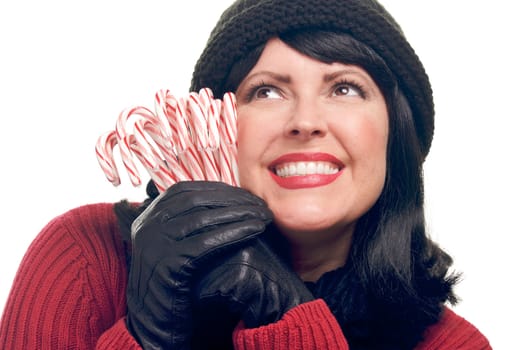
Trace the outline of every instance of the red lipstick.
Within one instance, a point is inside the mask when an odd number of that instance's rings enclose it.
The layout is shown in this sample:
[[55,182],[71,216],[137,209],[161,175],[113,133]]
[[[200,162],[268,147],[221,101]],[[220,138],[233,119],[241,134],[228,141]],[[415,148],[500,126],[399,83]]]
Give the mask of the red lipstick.
[[[341,175],[344,164],[331,154],[318,152],[316,153],[292,153],[281,156],[272,162],[269,167],[270,173],[273,180],[281,187],[288,189],[297,189],[317,187],[327,185],[333,182]],[[281,177],[276,174],[276,168],[282,164],[296,162],[324,162],[333,164],[339,170],[333,174],[310,174]]]

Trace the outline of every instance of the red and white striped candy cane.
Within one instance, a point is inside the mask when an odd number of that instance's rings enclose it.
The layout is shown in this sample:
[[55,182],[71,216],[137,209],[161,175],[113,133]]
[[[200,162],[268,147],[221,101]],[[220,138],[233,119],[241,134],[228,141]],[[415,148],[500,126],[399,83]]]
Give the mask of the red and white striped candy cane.
[[193,138],[190,122],[190,115],[188,111],[188,104],[186,98],[179,98],[176,102],[176,112],[177,116],[175,124],[175,128],[176,132],[174,136],[176,141],[177,156],[182,166],[189,175],[189,180],[203,180],[205,177]]
[[219,127],[222,101],[218,99],[214,99],[214,97],[211,89],[207,88],[202,89],[208,102],[207,130],[207,144],[206,148],[211,154],[214,159],[215,167],[217,171],[221,180],[221,173],[219,159],[219,150],[220,140]]
[[219,157],[218,161],[220,172],[221,177],[221,181],[222,181],[228,184],[234,185],[235,181],[232,172],[230,152],[228,148],[227,138],[223,135],[227,132],[223,129],[225,129],[225,125],[222,121],[225,117],[223,116],[224,112],[223,108],[223,102],[218,101],[218,106],[220,109],[220,119],[218,127],[219,129],[219,142],[218,155]]
[[132,107],[134,108],[129,108],[122,111],[119,116],[116,125],[116,130],[121,158],[131,181],[134,186],[139,186],[141,183],[140,175],[134,163],[132,149],[132,143],[136,141],[127,133],[127,126],[128,122],[133,116],[140,117],[152,118],[154,114],[148,109],[144,107]]
[[[177,181],[187,181],[192,179],[192,175],[178,155],[181,152],[185,149],[190,141],[188,136],[188,132],[178,132],[178,128],[186,129],[184,117],[178,110],[179,106],[175,97],[169,90],[160,90],[156,95],[156,106],[155,110],[159,121],[158,127],[163,128],[166,140],[166,147],[161,147],[161,151],[165,157],[169,167],[174,172]],[[183,123],[177,126],[178,121]],[[158,143],[162,141],[158,139]]]
[[189,130],[189,134],[191,141],[187,149],[197,156],[197,162],[199,163],[202,170],[202,180],[206,180],[211,171],[211,170],[203,156],[203,150],[206,143],[206,118],[204,114],[205,112],[199,100],[199,95],[195,92],[191,92],[185,101],[186,103],[186,112]]
[[139,152],[145,157],[141,158],[144,166],[152,177],[158,189],[166,188],[178,181],[178,168],[169,165],[175,163],[173,149],[170,141],[166,137],[161,130],[159,126],[154,124],[151,120],[145,119],[138,119],[134,125],[134,135],[136,139],[136,143],[131,146],[137,156]]
[[131,150],[139,160],[144,167],[147,171],[150,177],[155,184],[159,191],[165,191],[168,186],[169,185],[165,185],[166,175],[163,174],[164,169],[158,167],[158,163],[153,159],[151,157],[152,154],[139,142],[135,139],[135,135],[127,135],[131,142]]
[[[223,107],[220,116],[220,151],[222,155],[221,160],[220,167],[223,171],[227,179],[222,180],[235,186],[239,185],[237,157],[237,123],[236,98],[234,94],[229,92],[223,95]],[[228,175],[225,169],[228,169]]]
[[133,185],[137,186],[142,183],[134,161],[134,156],[141,162],[160,191],[164,191],[169,186],[178,181],[191,180],[203,180],[222,181],[238,186],[236,138],[236,110],[234,94],[228,93],[223,96],[223,100],[215,99],[210,89],[206,88],[185,98],[177,98],[167,90],[160,90],[156,93],[155,104],[155,113],[147,108],[139,106],[123,110],[119,115],[115,129],[100,136],[96,145],[96,153],[100,166],[108,180],[116,186],[121,184],[114,157],[114,147],[118,146],[122,161]]
[[121,183],[113,153],[113,150],[118,141],[117,136],[115,130],[114,130],[103,133],[97,140],[95,149],[96,151],[96,156],[99,164],[109,182],[111,182],[114,186],[118,186]]
[[[205,90],[201,90],[202,96],[194,92],[191,93],[188,99],[188,108],[190,115],[190,123],[198,153],[200,157],[206,180],[215,181],[220,181],[219,172],[216,162],[212,153],[207,151],[208,141],[208,131],[209,105],[211,104],[208,98]],[[208,102],[201,102],[204,100]]]

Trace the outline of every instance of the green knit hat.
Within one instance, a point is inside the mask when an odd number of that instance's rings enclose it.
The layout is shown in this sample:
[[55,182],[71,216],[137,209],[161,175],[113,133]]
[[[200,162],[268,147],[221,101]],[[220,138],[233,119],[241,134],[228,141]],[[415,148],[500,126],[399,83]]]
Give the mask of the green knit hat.
[[403,92],[409,101],[424,158],[428,154],[432,140],[434,128],[434,106],[432,92],[428,77],[420,60],[406,39],[400,27],[384,7],[374,0],[238,0],[233,3],[222,15],[212,32],[205,48],[196,64],[191,84],[191,91],[196,91],[203,87],[210,87],[216,96],[222,96],[225,92],[225,83],[233,65],[241,58],[246,56],[250,51],[282,33],[305,28],[312,28],[349,33],[357,40],[372,48],[385,61],[397,78]]

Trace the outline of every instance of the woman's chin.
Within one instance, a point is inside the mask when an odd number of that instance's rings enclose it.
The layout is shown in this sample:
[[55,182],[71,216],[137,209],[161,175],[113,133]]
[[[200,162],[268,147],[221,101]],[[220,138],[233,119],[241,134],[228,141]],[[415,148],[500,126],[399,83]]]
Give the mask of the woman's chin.
[[318,221],[312,220],[314,218],[307,218],[303,219],[299,218],[289,218],[285,219],[275,218],[275,223],[277,227],[284,236],[291,239],[301,239],[320,238],[320,235],[326,235],[331,231],[334,226],[327,223]]

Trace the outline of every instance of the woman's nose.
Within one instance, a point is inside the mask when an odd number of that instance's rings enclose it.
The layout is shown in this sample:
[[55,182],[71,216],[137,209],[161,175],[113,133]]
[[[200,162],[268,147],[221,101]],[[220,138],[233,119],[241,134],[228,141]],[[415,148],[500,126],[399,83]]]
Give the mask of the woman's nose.
[[307,140],[316,137],[322,137],[326,135],[328,130],[326,119],[322,110],[313,99],[298,100],[292,111],[285,128],[286,137],[292,137],[300,139],[305,139]]

